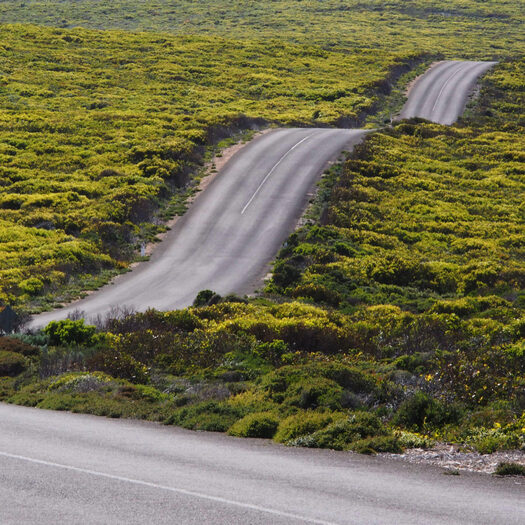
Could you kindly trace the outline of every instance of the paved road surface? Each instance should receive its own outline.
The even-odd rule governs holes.
[[[189,306],[199,291],[208,288],[222,294],[252,292],[261,282],[267,270],[267,266],[294,227],[303,210],[314,183],[329,161],[362,140],[365,134],[364,130],[332,129],[278,129],[256,138],[231,159],[222,171],[198,197],[184,217],[179,220],[149,261],[95,294],[66,308],[39,316],[36,321],[40,326],[56,318],[63,318],[74,309],[81,309],[89,317],[107,310],[112,306],[127,306],[143,309],[150,307],[166,310]]]
[[[408,99],[401,113],[400,118],[420,117],[440,124],[449,125],[455,122],[465,109],[468,97],[480,76],[493,66],[496,62],[454,61],[445,61],[437,64],[420,77],[411,89]]]
[[[441,469],[409,465],[401,462],[338,452],[287,448],[262,440],[235,439],[221,434],[199,433],[141,422],[116,420],[0,404],[0,524],[5,525],[68,523],[73,524],[228,524],[384,524],[393,525],[522,524],[525,513],[525,479],[496,479],[486,475],[463,474],[459,476],[444,476]]]
[[[308,193],[326,165],[344,149],[349,150],[365,136],[366,131],[342,129],[278,129],[257,138],[235,155],[211,184],[198,198],[157,249],[149,262],[142,264],[131,273],[117,278],[114,283],[84,299],[65,308],[37,316],[32,322],[32,327],[43,326],[52,320],[64,318],[74,310],[82,310],[88,319],[97,314],[103,314],[113,307],[132,307],[140,311],[150,307],[165,310],[190,306],[199,290],[212,289],[221,294],[236,293],[249,293],[259,287],[271,261],[295,225],[305,206]],[[444,62],[430,69],[416,84],[412,90],[402,115],[406,117],[415,115],[446,123],[454,121],[463,110],[466,99],[478,76],[494,63],[466,62]]]

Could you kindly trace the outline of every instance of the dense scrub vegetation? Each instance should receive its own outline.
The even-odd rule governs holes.
[[[524,101],[523,88],[524,62],[503,64],[487,78],[486,87],[480,95],[482,115],[452,127],[414,121],[401,123],[373,135],[355,151],[343,168],[332,172],[324,183],[333,188],[321,212],[321,224],[306,226],[290,238],[275,268],[274,287],[292,297],[307,297],[352,313],[359,304],[391,304],[416,312],[446,312],[466,316],[497,308],[502,318],[512,318],[524,303],[523,290],[525,286],[523,202]]]
[[[122,0],[106,3],[95,0],[32,0],[21,2],[17,0],[5,0],[0,5],[0,22],[28,22],[63,27],[81,26],[99,29],[121,29],[170,32],[185,34],[215,34],[230,38],[279,38],[301,43],[312,43],[327,48],[350,49],[353,53],[356,49],[391,50],[412,53],[414,49],[429,52],[443,52],[456,57],[490,58],[520,53],[524,45],[522,29],[525,17],[520,0],[453,0],[303,0],[299,2],[288,0],[274,0],[267,2],[248,0],[233,2],[226,0],[158,0],[151,2],[136,0]]]
[[[314,209],[321,222],[308,224],[292,235],[279,256],[270,290],[277,302],[261,298],[249,302],[233,297],[222,299],[211,292],[198,294],[198,307],[167,313],[151,311],[100,320],[98,328],[86,326],[82,320],[54,321],[40,334],[0,339],[0,399],[36,407],[85,412],[114,417],[139,417],[199,430],[226,431],[233,436],[270,438],[292,446],[323,447],[369,453],[430,446],[437,440],[448,440],[485,453],[512,448],[525,448],[524,274],[523,159],[523,76],[525,61],[502,63],[484,80],[482,92],[463,122],[450,128],[417,121],[405,121],[370,137],[345,164],[325,177]]]
[[[502,61],[484,80],[482,90],[462,122],[449,128],[412,119],[373,134],[346,163],[326,173],[305,225],[291,236],[279,255],[265,298],[246,300],[202,292],[195,307],[175,312],[124,313],[90,327],[81,320],[56,321],[37,334],[0,338],[0,400],[44,408],[148,419],[193,429],[227,432],[233,436],[270,438],[292,446],[325,447],[369,453],[431,446],[435,440],[448,440],[483,453],[525,446],[524,126],[524,60]],[[95,286],[96,275],[126,266],[138,242],[160,231],[156,210],[182,188],[203,157],[205,146],[235,130],[270,122],[299,125],[350,125],[374,108],[406,65],[438,56],[496,58],[523,51],[519,2],[326,1],[276,2],[242,2],[243,17],[227,2],[96,2],[1,2],[0,20],[166,31],[163,35],[1,25],[0,128],[0,300],[35,306],[60,299],[65,285]],[[500,467],[501,475],[523,472],[513,465]],[[196,34],[171,37],[168,32]]]
[[[365,52],[350,55],[278,42],[243,42],[206,37],[184,37],[40,28],[35,26],[0,26],[2,73],[0,85],[0,301],[36,305],[61,300],[63,287],[80,274],[83,287],[97,286],[95,274],[125,267],[140,239],[149,239],[162,229],[154,212],[188,181],[188,176],[201,160],[204,146],[238,129],[265,122],[300,125],[353,125],[377,102],[377,92],[392,68],[408,63],[413,57],[388,54],[378,56]]]
[[[0,189],[0,300],[39,310],[98,287],[116,272],[125,270],[143,240],[153,240],[163,229],[164,212],[156,215],[160,206],[172,211],[181,210],[181,190],[201,160],[204,146],[235,130],[270,122],[298,125],[356,125],[366,113],[380,106],[394,79],[413,65],[440,57],[491,59],[521,54],[525,46],[520,30],[524,22],[519,2],[461,0],[456,2],[323,0],[230,3],[220,0],[178,2],[123,0],[108,4],[97,0],[7,1],[0,3],[2,77],[0,83],[1,184]],[[149,30],[158,33],[99,32],[73,28]],[[51,25],[57,28],[10,25],[13,21]],[[379,119],[389,117],[390,107]]]
[[[436,399],[463,403],[468,410],[485,410],[485,417],[495,413],[519,416],[525,410],[525,279],[524,152],[525,61],[502,63],[484,79],[482,92],[464,120],[454,127],[447,127],[416,121],[403,122],[370,137],[343,166],[331,171],[324,179],[314,211],[321,222],[309,224],[291,236],[276,263],[271,289],[279,293],[334,308],[349,315],[349,322],[365,327],[367,334],[356,347],[407,372],[407,379],[424,378],[426,392]],[[372,311],[380,321],[374,328],[369,324]]]
[[[500,365],[501,375],[494,379],[507,381],[506,386],[498,389],[484,376],[477,381],[482,392],[489,383],[491,396],[504,389],[508,397],[497,405],[464,396],[449,383],[438,384],[424,375],[425,362],[411,352],[400,359],[397,354],[412,351],[402,337],[408,330],[413,337],[427,338],[447,331],[448,315],[435,316],[433,327],[424,326],[413,317],[403,319],[404,326],[388,306],[366,308],[359,323],[345,314],[299,303],[272,304],[266,303],[221,302],[215,305],[165,313],[153,311],[106,320],[100,332],[80,321],[67,320],[50,324],[42,334],[0,339],[0,364],[6,368],[0,383],[0,399],[28,406],[90,413],[107,416],[144,418],[197,430],[220,431],[243,437],[264,437],[295,446],[331,448],[369,453],[385,451],[398,452],[407,447],[429,447],[436,438],[454,439],[483,452],[525,446],[523,431],[525,420],[516,415],[517,400],[512,379],[505,377],[505,364]],[[387,357],[377,355],[377,347],[382,348],[381,333],[396,321],[399,346],[403,340],[405,348]],[[514,358],[514,367],[519,366],[519,359]],[[392,327],[387,335],[394,337]]]

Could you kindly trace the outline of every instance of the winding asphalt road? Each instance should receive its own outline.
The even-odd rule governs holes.
[[[276,129],[255,139],[233,157],[206,190],[199,195],[189,210],[155,251],[149,262],[141,264],[130,273],[119,277],[111,284],[84,299],[61,309],[39,315],[32,320],[31,327],[43,326],[52,320],[64,318],[77,309],[88,319],[117,307],[128,307],[143,310],[149,307],[166,310],[189,306],[200,290],[211,289],[221,294],[235,293],[242,294],[253,292],[261,283],[270,262],[295,225],[305,207],[308,195],[328,162],[361,141],[367,133],[363,130],[302,128],[298,129]],[[449,125],[462,113],[468,96],[479,76],[495,63],[489,62],[470,62],[448,61],[435,66],[416,81],[400,117],[418,116]]]
[[[38,316],[35,322],[41,325],[58,318],[63,318],[76,309],[82,310],[87,318],[106,311],[113,306],[127,306],[141,310],[151,307],[163,310],[185,307],[191,304],[198,292],[204,289],[212,289],[220,294],[252,292],[260,283],[268,270],[267,266],[294,227],[302,212],[314,184],[329,161],[362,140],[366,132],[362,130],[305,128],[301,129],[278,129],[258,137],[247,145],[229,161],[222,171],[196,199],[189,210],[175,225],[155,251],[149,262],[140,265],[130,273],[120,276],[110,285],[86,298],[63,309]]]
[[[263,440],[245,440],[134,421],[123,421],[46,411],[0,404],[0,521],[2,525],[54,523],[83,524],[291,524],[296,523],[333,524],[444,525],[467,524],[522,525],[525,514],[525,487],[522,481],[471,474],[445,477],[440,469],[410,465],[398,461],[330,451],[285,448]],[[200,196],[147,263],[84,300],[63,309],[36,317],[32,326],[39,326],[79,308],[89,315],[106,312],[111,306],[174,308],[189,305],[199,290],[210,287],[220,293],[252,291],[304,208],[308,193],[328,161],[364,138],[363,130],[305,129],[279,129],[259,137],[238,153]],[[436,65],[414,85],[402,117],[418,116],[446,124],[453,122],[462,111],[476,78],[493,64],[453,62]]]
[[[521,525],[525,514],[525,480],[492,478],[486,475],[467,474],[446,477],[440,468],[422,468],[395,460],[362,456],[342,452],[288,448],[263,440],[238,439],[219,434],[193,432],[154,424],[48,411],[0,404],[0,524],[5,525],[38,524],[141,524],[204,524],[247,525],[268,524],[445,525],[468,524]]]

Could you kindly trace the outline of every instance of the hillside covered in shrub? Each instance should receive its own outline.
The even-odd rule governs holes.
[[[157,211],[180,193],[202,161],[205,147],[241,129],[273,122],[285,125],[354,125],[375,105],[382,85],[395,67],[407,67],[413,56],[390,53],[377,56],[366,51],[349,54],[278,42],[242,42],[219,38],[54,29],[17,25],[0,27],[2,72],[0,86],[0,301],[36,307],[64,300],[63,289],[80,277],[79,287],[89,287],[99,272],[125,268],[141,241],[150,239],[163,229]]]
[[[87,324],[81,319],[52,322],[41,332],[0,338],[0,400],[42,408],[146,419],[193,429],[226,432],[234,436],[270,438],[289,445],[365,452],[396,452],[445,440],[482,453],[525,447],[525,278],[524,149],[525,61],[504,59],[485,77],[463,120],[450,128],[417,120],[399,122],[371,134],[346,162],[327,171],[303,223],[282,248],[265,292],[256,298],[220,297],[211,291],[200,293],[195,307],[173,312],[123,313]],[[0,300],[35,306],[60,299],[65,286],[80,275],[84,287],[94,275],[126,266],[138,241],[161,230],[155,213],[175,195],[202,160],[207,145],[242,128],[270,123],[301,125],[348,125],[381,104],[395,77],[408,66],[443,53],[452,57],[472,42],[471,56],[492,58],[520,52],[519,7],[515,2],[445,2],[304,2],[296,21],[291,15],[292,2],[243,2],[246,16],[242,20],[221,0],[208,3],[214,16],[204,19],[203,2],[168,3],[160,0],[154,4],[134,2],[76,2],[73,18],[70,2],[31,2],[27,22],[35,12],[48,24],[133,27],[195,32],[194,36],[1,25],[4,74],[0,78],[1,188]],[[311,20],[311,42],[324,42],[324,49],[305,44],[298,24]],[[5,20],[8,4],[19,14],[18,3],[4,2],[0,11]],[[231,28],[239,40],[215,36]],[[257,39],[281,31],[282,41]],[[126,5],[128,18],[116,17]]]
[[[364,115],[381,109],[379,123],[392,113],[383,101],[398,77],[415,65],[441,58],[501,59],[522,55],[525,45],[520,31],[524,21],[519,1],[456,2],[319,0],[230,3],[220,0],[169,2],[128,0],[106,3],[97,0],[5,1],[0,3],[0,22],[2,74],[0,78],[0,176],[0,301],[36,311],[61,303],[99,285],[129,266],[142,242],[152,240],[164,230],[163,222],[175,212],[182,212],[187,183],[197,174],[206,147],[239,130],[267,124],[353,126],[363,121]],[[398,103],[403,97],[398,85]],[[21,22],[41,25],[15,25]]]
[[[332,188],[328,196],[322,189],[319,197],[325,200],[317,205],[320,222],[307,225],[290,237],[275,267],[273,285],[276,290],[293,297],[305,297],[352,313],[360,304],[390,304],[415,312],[450,312],[461,316],[495,309],[514,318],[516,308],[524,307],[525,268],[524,235],[524,95],[525,61],[502,63],[486,77],[476,111],[458,125],[448,127],[417,121],[404,122],[375,133],[356,149],[348,161],[325,176],[321,186]]]

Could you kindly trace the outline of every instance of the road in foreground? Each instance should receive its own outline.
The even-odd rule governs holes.
[[[31,327],[43,326],[53,320],[64,318],[77,309],[87,318],[110,311],[114,307],[129,307],[141,310],[152,307],[163,311],[190,306],[199,290],[212,289],[220,294],[253,292],[261,283],[269,263],[292,230],[305,207],[308,195],[325,166],[343,150],[350,150],[367,135],[364,130],[306,128],[302,129],[278,129],[257,138],[235,155],[210,185],[195,201],[189,210],[155,251],[150,261],[140,265],[129,274],[118,277],[112,284],[89,296],[62,309],[35,316]],[[478,76],[494,64],[486,62],[443,62],[432,68],[417,81],[410,93],[401,117],[418,116],[446,124],[453,122],[463,111],[467,98]]]
[[[424,468],[395,461],[340,452],[281,447],[265,440],[237,439],[220,434],[200,433],[143,422],[109,419],[0,404],[0,524],[5,525],[62,523],[75,524],[229,524],[394,524],[447,524],[522,524],[525,513],[525,485],[517,479],[497,479],[486,475],[468,474],[446,477],[441,469]]]

